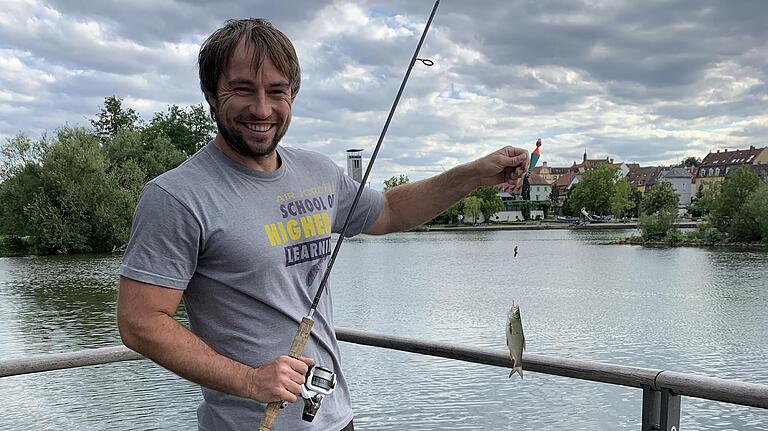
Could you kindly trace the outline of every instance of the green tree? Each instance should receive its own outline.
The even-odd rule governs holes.
[[[610,200],[610,207],[613,214],[619,218],[625,217],[635,206],[632,190],[633,188],[628,178],[624,177],[615,183],[613,189]]]
[[[38,164],[40,161],[49,144],[47,137],[44,134],[39,140],[33,140],[21,133],[12,138],[8,138],[5,143],[0,148],[0,181],[9,177],[15,173],[29,165]]]
[[[682,167],[698,167],[701,165],[702,161],[701,159],[693,156],[689,156],[679,165]]]
[[[481,208],[482,204],[480,198],[471,195],[466,197],[462,200],[463,204],[464,212],[465,217],[471,217],[473,221],[473,224],[477,224],[479,222],[479,218],[482,214]]]
[[[698,217],[709,214],[714,206],[714,204],[720,191],[721,185],[719,182],[705,182],[700,185],[694,200],[689,207],[689,211],[693,216]]]
[[[41,253],[80,253],[111,250],[115,246],[121,245],[126,241],[135,198],[136,188],[127,192],[118,187],[116,179],[107,174],[107,160],[97,139],[85,129],[74,129],[64,128],[58,132],[56,141],[44,156],[42,161],[41,184],[25,211],[31,223],[35,246]]]
[[[611,208],[610,204],[613,187],[616,176],[617,169],[607,164],[602,164],[597,167],[584,173],[580,181],[571,191],[570,201],[571,209],[578,212],[582,208],[587,209],[590,213],[603,215],[609,213]]]
[[[119,130],[135,130],[139,128],[141,123],[140,117],[136,111],[131,108],[124,108],[122,105],[122,99],[112,96],[105,98],[104,106],[100,108],[100,112],[95,119],[91,119],[90,122],[94,129],[94,132],[99,139],[103,141],[115,136]]]
[[[768,183],[762,182],[747,198],[743,208],[746,216],[752,218],[755,222],[758,228],[762,241],[768,244]]]
[[[676,211],[671,211],[667,209],[662,210],[652,214],[641,214],[638,222],[638,226],[641,232],[641,236],[647,240],[662,240],[666,238],[676,238],[680,232],[675,226],[677,219],[677,215]]]
[[[27,208],[42,185],[41,173],[42,169],[40,165],[30,163],[15,171],[15,173],[0,184],[0,220],[0,235],[24,237],[33,234],[33,226],[28,219]]]
[[[395,187],[403,184],[407,184],[409,182],[409,178],[405,174],[401,174],[398,176],[393,176],[386,180],[384,180],[384,190],[385,192]]]
[[[499,192],[497,188],[490,186],[481,186],[474,190],[470,195],[476,197],[480,200],[481,206],[480,210],[485,221],[488,222],[492,221],[492,216],[500,211],[503,206],[503,202],[499,196]]]
[[[555,216],[559,215],[561,209],[559,205],[559,192],[557,188],[553,185],[551,189],[550,197],[551,205],[551,213]]]
[[[757,222],[743,211],[743,207],[751,193],[759,187],[761,180],[749,167],[745,166],[736,170],[726,178],[722,185],[720,193],[715,198],[711,212],[713,225],[722,232],[727,232],[731,241],[752,241],[760,239],[760,232]]]
[[[668,181],[658,181],[653,187],[651,191],[647,192],[643,199],[641,206],[642,214],[650,215],[661,211],[676,212],[679,201],[679,196],[672,184]]]
[[[160,139],[167,138],[172,146],[180,151],[187,157],[193,154],[214,138],[216,131],[216,125],[204,107],[199,103],[185,109],[175,105],[170,106],[167,111],[156,113],[150,123],[141,131],[144,142],[154,142]]]

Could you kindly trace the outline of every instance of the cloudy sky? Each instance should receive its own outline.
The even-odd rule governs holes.
[[[434,67],[415,66],[371,177],[374,186],[390,176],[404,173],[412,179],[421,179],[509,144],[531,149],[537,137],[543,138],[542,159],[552,166],[568,166],[586,150],[590,158],[607,157],[643,165],[676,163],[686,156],[704,157],[709,150],[768,146],[768,1],[560,0],[519,1],[505,0],[442,0],[420,56],[434,60]],[[346,148],[364,148],[369,157],[433,4],[428,0],[353,1],[282,0],[278,1],[130,0],[2,0],[0,11],[0,139],[23,132],[32,138],[66,125],[86,126],[107,96],[116,95],[146,118],[172,104],[185,105],[204,103],[197,81],[196,57],[201,41],[228,18],[267,17],[294,41],[302,66],[303,84],[294,105],[294,120],[283,144],[325,152],[343,166]]]

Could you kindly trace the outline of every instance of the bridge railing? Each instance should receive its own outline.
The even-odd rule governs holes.
[[[755,384],[670,371],[626,366],[532,354],[524,354],[523,367],[526,371],[643,389],[642,416],[642,431],[662,430],[677,431],[679,426],[682,396],[686,396],[759,408],[768,409],[768,385]],[[512,366],[507,351],[392,336],[346,328],[336,328],[336,334],[339,341],[508,368]],[[10,376],[103,364],[115,362],[147,359],[124,346],[115,346],[68,353],[37,355],[14,359],[0,360],[0,378]]]

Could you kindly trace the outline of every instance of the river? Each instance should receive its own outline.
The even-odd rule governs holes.
[[[380,237],[361,236],[345,242],[331,280],[338,326],[430,340],[505,349],[504,324],[511,301],[520,302],[529,353],[670,370],[768,384],[768,253],[692,248],[661,249],[602,244],[629,231],[561,231],[436,232],[406,233]],[[642,390],[533,373],[509,379],[507,369],[342,343],[342,360],[352,393],[356,429],[385,430],[515,430],[639,430]],[[200,398],[199,388],[146,360],[0,379],[4,410],[0,418],[0,430],[195,430],[195,410]],[[115,323],[116,274],[121,258],[116,255],[0,258],[0,359],[107,346],[120,343]],[[682,430],[768,430],[768,411],[682,397]],[[511,255],[516,245],[520,255]]]

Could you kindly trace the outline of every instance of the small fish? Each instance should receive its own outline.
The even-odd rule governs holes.
[[[518,253],[518,246],[515,246],[514,249],[514,257],[517,257]]]
[[[511,359],[513,363],[513,366],[509,376],[511,378],[514,373],[518,372],[522,379],[523,376],[522,363],[522,355],[525,348],[525,339],[521,319],[519,305],[514,303],[508,312],[506,328],[506,342],[509,349]]]

